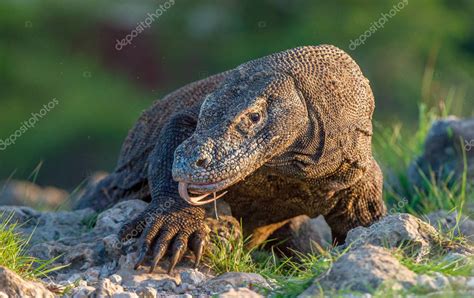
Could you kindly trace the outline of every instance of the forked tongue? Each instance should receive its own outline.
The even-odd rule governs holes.
[[[190,204],[194,206],[198,206],[206,204],[215,201],[223,196],[228,192],[226,191],[225,191],[219,195],[218,194],[217,196],[215,192],[211,193],[208,193],[197,196],[190,196],[189,192],[188,191],[188,184],[184,182],[180,182],[179,181],[178,190],[180,197]],[[213,198],[210,198],[206,200],[203,199],[205,199],[212,194],[213,194]]]

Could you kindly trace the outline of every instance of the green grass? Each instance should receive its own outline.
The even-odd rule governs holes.
[[[257,270],[257,266],[252,258],[252,254],[257,248],[247,249],[246,247],[251,237],[244,238],[235,236],[234,231],[231,231],[229,240],[218,236],[212,238],[212,244],[209,251],[205,254],[206,262],[211,270],[218,274],[229,272],[254,272]]]
[[[3,266],[11,270],[26,279],[35,279],[45,277],[52,272],[63,268],[67,266],[53,266],[53,263],[61,256],[48,260],[43,260],[26,255],[26,248],[32,236],[26,239],[16,231],[18,224],[12,221],[14,215],[12,214],[5,217],[4,214],[0,214],[0,266]]]
[[[238,272],[252,272],[260,274],[272,283],[273,290],[260,289],[263,294],[273,297],[296,297],[318,280],[324,277],[334,262],[350,249],[341,250],[334,249],[326,250],[321,249],[317,252],[306,254],[295,252],[293,257],[279,257],[272,251],[265,251],[258,248],[246,248],[250,238],[234,237],[227,239],[212,237],[213,241],[205,257],[205,263],[217,274],[233,271]],[[446,258],[448,252],[457,245],[464,244],[464,239],[460,236],[452,236],[451,230],[441,234],[439,243],[435,243],[429,255],[424,257],[421,261],[417,260],[415,250],[411,250],[409,246],[403,245],[396,249],[392,249],[394,256],[407,268],[418,274],[426,274],[431,275],[436,272],[440,273],[446,276],[471,276],[474,272],[474,260],[470,258]],[[382,297],[384,292],[388,297],[400,297],[402,292],[393,290],[387,285],[383,285],[378,289],[374,289],[374,297]],[[325,294],[336,297],[340,295],[350,293],[357,294],[346,289]],[[424,294],[426,290],[414,287],[411,291],[405,291],[406,295],[413,294]]]
[[[315,279],[323,277],[333,263],[346,251],[326,250],[319,248],[319,251],[309,254],[302,254],[295,251],[293,257],[280,257],[273,251],[264,250],[259,247],[248,248],[248,244],[250,240],[250,236],[246,238],[233,236],[237,233],[230,233],[231,237],[228,240],[220,237],[212,237],[212,242],[205,256],[205,264],[213,271],[217,274],[228,272],[252,272],[260,274],[272,283],[274,287],[273,291],[269,292],[264,289],[261,289],[263,293],[269,294],[273,297],[295,297],[299,295],[313,283]]]
[[[426,259],[420,262],[416,262],[413,258],[411,258],[404,256],[400,253],[394,255],[398,256],[400,263],[405,266],[412,271],[418,274],[432,274],[436,272],[441,273],[446,276],[471,276],[474,272],[474,260],[470,258],[446,258],[445,256],[441,256],[433,258]]]
[[[408,178],[407,171],[412,160],[422,153],[424,141],[433,122],[449,114],[449,105],[443,105],[437,109],[433,108],[429,109],[421,103],[419,114],[419,127],[416,132],[402,131],[402,126],[398,124],[388,128],[376,123],[373,141],[374,145],[374,151],[376,158],[381,165],[385,177],[384,192],[384,197],[389,210],[391,209],[397,212],[405,212],[420,216],[438,210],[458,211],[461,215],[466,202],[474,202],[474,192],[468,190],[468,186],[465,170],[460,181],[453,182],[449,177],[444,181],[436,181],[433,174],[426,175],[422,174],[424,186],[423,190],[414,187]]]

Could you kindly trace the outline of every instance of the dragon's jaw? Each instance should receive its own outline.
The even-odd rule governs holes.
[[[194,206],[198,206],[206,204],[215,201],[223,196],[228,192],[226,191],[222,192],[221,194],[217,195],[216,192],[209,193],[205,193],[201,195],[197,196],[190,196],[188,188],[188,184],[184,182],[179,182],[178,189],[180,197],[190,204]],[[208,197],[212,194],[214,194],[213,195],[212,199]]]
[[[178,186],[178,191],[181,198],[190,204],[197,206],[206,204],[214,201],[222,197],[228,192],[225,190],[242,179],[237,176],[232,179],[226,179],[220,180],[216,182],[206,182],[208,183],[199,182],[179,181]],[[216,193],[220,192],[220,194]]]

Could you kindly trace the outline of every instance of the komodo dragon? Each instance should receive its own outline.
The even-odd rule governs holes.
[[[100,212],[121,200],[140,199],[151,202],[145,211],[123,226],[119,235],[122,240],[141,234],[140,250],[136,267],[140,266],[150,249],[154,257],[151,272],[168,249],[171,255],[169,271],[173,269],[188,247],[195,253],[195,266],[199,264],[207,234],[203,205],[221,197],[230,205],[233,216],[241,219],[247,232],[304,214],[313,217],[323,215],[330,227],[335,241],[342,243],[348,231],[357,226],[367,226],[382,217],[386,210],[382,197],[382,173],[371,152],[372,120],[374,101],[369,82],[349,55],[334,46],[322,45],[295,48],[245,63],[233,69],[187,85],[157,101],[142,114],[134,128],[130,131],[123,145],[116,170],[93,187],[87,190],[76,208],[92,207]]]

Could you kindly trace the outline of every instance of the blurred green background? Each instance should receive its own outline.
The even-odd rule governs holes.
[[[353,51],[349,47],[351,40],[355,40],[385,13],[401,1],[311,1],[295,0],[253,1],[249,0],[195,1],[177,0],[126,46],[118,52],[115,40],[122,39],[166,1],[107,1],[71,0],[51,1],[1,0],[0,5],[0,139],[6,139],[45,104],[56,98],[59,103],[31,129],[22,134],[15,144],[0,152],[0,180],[9,178],[26,179],[37,173],[37,182],[72,189],[96,170],[113,170],[122,141],[142,110],[167,93],[187,83],[234,67],[243,62],[275,52],[303,45],[333,44],[347,51],[359,64],[372,85],[376,100],[375,120],[385,126],[398,122],[408,129],[416,129],[419,102],[431,105],[451,100],[453,113],[459,116],[473,116],[474,99],[474,0],[408,0],[408,4]]]

